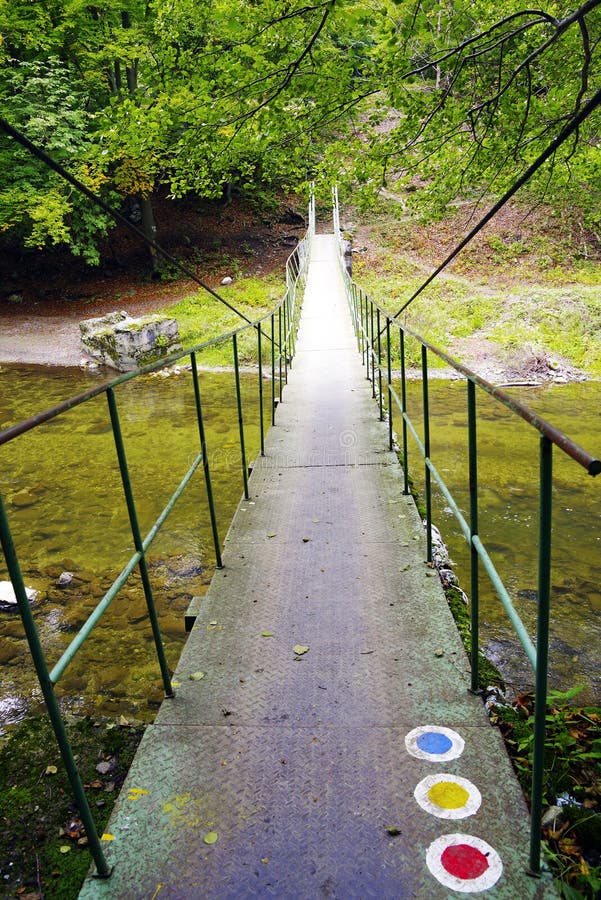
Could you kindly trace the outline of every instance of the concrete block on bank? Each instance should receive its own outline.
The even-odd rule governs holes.
[[[82,349],[89,356],[101,363],[123,372],[131,371],[166,357],[182,349],[178,325],[175,319],[155,315],[133,318],[123,311],[116,311],[102,317],[85,320],[80,323]]]

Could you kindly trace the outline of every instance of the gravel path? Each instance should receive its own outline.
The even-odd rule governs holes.
[[[82,359],[78,321],[62,316],[52,316],[34,319],[20,316],[0,319],[0,363],[22,363],[59,366],[79,366]]]
[[[67,305],[34,303],[12,308],[0,306],[0,364],[17,363],[52,366],[80,366],[84,357],[81,349],[79,321],[104,315],[116,310],[124,309],[133,317],[152,313],[156,310],[177,302],[186,291],[186,285],[179,287],[168,286],[164,289],[139,290],[136,296],[124,301],[109,296],[96,298],[93,303],[80,304],[73,302]]]

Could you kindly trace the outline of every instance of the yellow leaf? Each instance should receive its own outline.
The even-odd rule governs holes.
[[[218,834],[215,832],[208,832],[203,839],[205,844],[211,845],[217,842],[218,838]]]
[[[293,652],[297,655],[302,655],[308,652],[310,648],[309,646],[296,644],[293,648]]]

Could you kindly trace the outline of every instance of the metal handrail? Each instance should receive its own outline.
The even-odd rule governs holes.
[[[601,474],[601,460],[585,450],[552,424],[427,341],[369,298],[348,273],[344,261],[337,190],[333,188],[333,220],[345,290],[366,375],[372,384],[372,396],[379,401],[380,420],[384,419],[383,385],[387,394],[388,437],[389,449],[393,451],[393,402],[401,413],[404,493],[409,495],[408,432],[412,436],[424,461],[427,552],[428,561],[432,561],[432,502],[431,477],[437,483],[455,517],[470,548],[470,572],[471,690],[478,693],[479,671],[479,563],[481,563],[502,603],[535,674],[535,704],[532,772],[529,874],[539,875],[541,866],[540,854],[546,713],[551,577],[552,451],[554,445],[593,476]],[[476,411],[476,387],[481,389],[540,432],[538,595],[536,647],[479,535]],[[428,352],[435,355],[466,379],[467,389],[468,429],[469,517],[465,517],[430,457],[430,433],[428,379]],[[407,412],[405,339],[408,335],[421,345],[421,360],[424,435],[421,439]],[[401,398],[393,387],[391,360],[391,328],[399,329]],[[381,337],[384,333],[386,349],[384,362]]]
[[[0,491],[0,541],[38,679],[87,837],[98,876],[108,878],[112,870],[106,861],[59,707],[54,687],[134,570],[139,568],[166,698],[175,696],[166,660],[146,558],[146,552],[198,468],[202,463],[217,568],[223,567],[207,447],[197,361],[198,354],[210,347],[231,341],[235,378],[240,450],[244,497],[248,498],[248,479],[238,345],[238,336],[252,329],[256,331],[259,382],[260,454],[264,455],[265,426],[263,404],[263,337],[271,341],[272,425],[275,420],[275,383],[277,379],[280,402],[294,354],[300,311],[298,284],[306,277],[315,222],[315,206],[312,194],[309,206],[309,225],[306,235],[286,261],[286,290],[282,299],[273,310],[249,324],[176,353],[79,394],[0,432],[0,447],[37,427],[103,394],[107,397],[110,420],[135,550],[132,556],[53,667],[49,670],[30,605],[4,502]],[[119,416],[115,388],[140,376],[163,369],[190,356],[199,435],[200,448],[188,470],[148,533],[143,537],[139,525]]]

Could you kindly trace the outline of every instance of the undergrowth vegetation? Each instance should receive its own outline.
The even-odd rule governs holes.
[[[11,731],[0,747],[0,897],[27,897],[31,900],[64,900],[76,897],[92,861],[84,828],[79,816],[48,716],[27,719]],[[71,719],[67,727],[98,833],[102,833],[143,732],[143,728],[107,721],[86,719]]]
[[[543,850],[554,874],[562,897],[571,900],[582,897],[595,898],[601,896],[601,709],[594,707],[577,707],[573,702],[580,688],[563,693],[549,692],[546,721],[544,804],[546,808],[543,818]],[[532,694],[523,694],[510,706],[494,706],[491,718],[500,728],[519,780],[526,797],[530,797],[534,724],[534,706]]]
[[[527,354],[547,359],[552,371],[560,361],[590,377],[601,378],[601,252],[593,237],[586,238],[568,222],[549,226],[548,220],[533,214],[525,220],[528,211],[515,207],[504,212],[410,306],[402,321],[432,343],[470,365],[473,346],[465,347],[465,340],[482,341],[504,360],[511,362]],[[395,314],[464,234],[467,220],[455,210],[442,221],[420,224],[408,216],[397,202],[383,202],[365,218],[354,236],[354,278],[376,302]],[[410,350],[410,363],[417,366],[419,349]]]
[[[208,341],[225,333],[244,327],[247,323],[234,312],[206,293],[198,291],[159,311],[177,319],[183,346],[190,347]],[[218,292],[233,306],[254,322],[274,309],[283,297],[286,289],[285,277],[281,274],[272,274],[265,277],[248,277],[234,280],[232,284],[218,288]],[[204,349],[199,357],[199,365],[217,367],[233,365],[231,340]],[[255,329],[248,328],[239,335],[238,348],[240,363],[245,364],[257,363],[257,339]],[[271,326],[266,322],[267,332]]]

